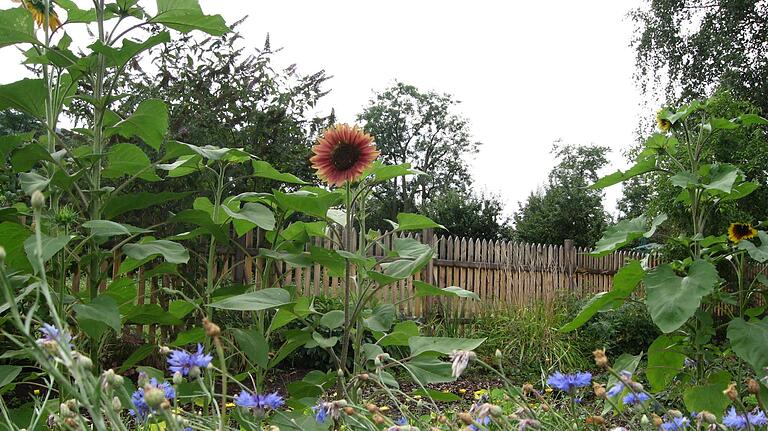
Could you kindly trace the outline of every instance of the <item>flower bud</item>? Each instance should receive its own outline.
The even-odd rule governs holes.
[[[42,208],[45,204],[45,197],[42,192],[38,191],[34,191],[31,197],[31,202],[32,208],[38,210]]]
[[[82,354],[78,352],[74,352],[73,354],[73,358],[79,366],[87,370],[88,370],[92,369],[93,365],[92,361],[89,357]]]
[[[337,376],[340,377],[344,377],[344,372],[340,367],[337,371]]]
[[[189,373],[188,375],[191,380],[196,380],[201,375],[201,371],[199,367],[198,366],[194,366],[190,368]]]
[[[439,415],[441,416],[438,416],[437,421],[442,424],[445,424],[447,421],[447,417],[443,415]]]
[[[379,410],[378,406],[370,403],[366,405],[366,409],[371,413],[377,413]]]
[[[183,383],[184,380],[181,372],[180,371],[176,371],[173,375],[172,377],[172,381],[174,385],[178,385],[182,383]]]
[[[671,409],[667,411],[667,414],[672,417],[679,418],[683,417],[683,413],[680,411],[675,409]]]
[[[361,381],[365,381],[369,380],[370,377],[369,374],[365,373],[361,373],[358,377]]]
[[[0,265],[2,265],[3,264],[6,257],[6,252],[4,248],[5,247],[0,246]]]
[[[594,351],[593,352],[595,362],[598,367],[604,368],[608,366],[609,362],[604,349],[598,349]]]
[[[61,403],[59,412],[62,417],[69,417],[73,415],[73,413],[69,408],[69,406],[65,403]]]
[[[760,393],[760,385],[758,381],[751,378],[747,380],[747,389],[750,394],[754,394],[756,395]]]
[[[378,413],[374,415],[372,419],[373,419],[374,423],[377,423],[375,424],[380,425],[384,423],[385,421],[384,417]]]
[[[221,332],[220,327],[206,318],[203,318],[203,327],[205,332],[207,336],[214,338],[219,337]]]
[[[496,349],[495,351],[495,355],[496,359],[501,360],[503,357],[503,355],[500,349]]]
[[[640,421],[641,425],[645,426],[649,424],[650,422],[650,421],[647,415],[643,414],[645,415],[642,415]]]
[[[596,382],[593,382],[593,390],[597,398],[605,399],[607,397],[605,388],[603,385]]]
[[[730,383],[726,390],[722,392],[732,401],[736,401],[738,398],[738,394],[735,383]]]
[[[706,411],[701,411],[697,416],[700,420],[706,423],[712,424],[716,423],[717,419],[715,415],[710,412]]]
[[[152,408],[156,409],[160,407],[163,402],[166,401],[164,390],[153,386],[146,386],[144,389],[144,399],[147,405]]]
[[[496,405],[492,405],[489,410],[490,415],[494,417],[501,417],[503,414],[503,410],[500,406]]]
[[[663,420],[660,416],[654,413],[651,416],[652,424],[653,422],[654,427],[658,428],[662,426]]]
[[[159,349],[159,353],[164,356],[166,356],[170,354],[171,353],[171,349],[167,346],[166,345],[162,345]]]
[[[165,399],[161,402],[160,407],[161,409],[166,410],[170,408],[171,406],[169,400]]]
[[[605,424],[605,420],[602,416],[598,415],[595,415],[588,418],[588,423],[596,425],[601,425]]]
[[[149,385],[150,380],[147,374],[143,372],[140,372],[138,377],[137,384],[139,387],[143,387]]]
[[[115,396],[112,400],[112,406],[113,410],[118,411],[120,411],[122,408],[122,404],[119,398]]]
[[[270,425],[268,428],[268,431],[280,431],[280,429],[279,427],[274,425]]]
[[[472,417],[469,413],[465,412],[458,413],[458,417],[464,424],[468,425],[472,425],[474,421]]]
[[[532,384],[528,383],[527,383],[522,386],[522,388],[523,394],[528,395],[534,392],[535,390]]]
[[[348,406],[343,409],[343,410],[345,414],[349,415],[353,415],[355,412],[354,408],[350,406]]]

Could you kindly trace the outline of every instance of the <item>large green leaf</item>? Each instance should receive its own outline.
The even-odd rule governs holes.
[[[635,165],[634,165],[626,171],[619,170],[600,179],[590,186],[590,188],[597,189],[605,188],[622,182],[633,177],[653,171],[656,169],[656,155],[647,155],[638,159]]]
[[[275,308],[285,305],[291,302],[290,293],[286,290],[278,288],[267,288],[261,290],[233,296],[208,304],[208,306],[221,309],[245,311],[257,311]]]
[[[423,244],[416,240],[411,238],[398,238],[393,241],[393,249],[402,259],[387,263],[382,264],[383,272],[385,276],[401,280],[407,278],[419,271],[428,264],[434,255],[434,251],[430,245]]]
[[[5,266],[11,271],[31,271],[32,269],[25,250],[25,243],[27,239],[31,237],[32,233],[29,228],[17,223],[7,221],[0,223],[0,245],[5,249],[6,253]]]
[[[205,15],[202,10],[197,0],[157,0],[157,8],[158,12],[156,16],[150,19],[151,22],[160,23],[165,25],[170,28],[186,33],[190,32],[194,30],[199,30],[215,36],[220,36],[230,31],[224,19],[219,15]]]
[[[217,223],[213,220],[210,213],[199,209],[185,209],[171,217],[168,221],[172,223],[177,223],[192,224],[198,226],[203,229],[208,233],[214,236],[218,242],[225,244],[229,242],[230,238],[228,231],[228,226]]]
[[[133,226],[128,224],[123,224],[107,220],[90,220],[82,224],[84,228],[89,229],[92,235],[96,236],[105,237],[131,235],[141,233],[149,233],[151,231]]]
[[[643,279],[645,273],[639,261],[633,260],[619,270],[613,278],[613,286],[610,291],[598,293],[587,302],[574,319],[559,329],[560,332],[570,332],[580,327],[584,324],[593,316],[600,311],[615,304],[620,303],[627,299]]]
[[[426,352],[435,352],[448,355],[454,351],[461,350],[471,351],[480,346],[485,340],[485,338],[481,339],[454,338],[448,337],[424,337],[418,336],[412,337],[409,341],[409,345],[411,352],[411,356],[416,356]]]
[[[16,378],[22,370],[22,366],[6,365],[0,365],[0,389],[14,382]]]
[[[734,185],[740,174],[739,170],[735,166],[728,164],[717,164],[715,165],[707,165],[705,170],[708,174],[709,180],[704,186],[705,189],[719,191],[728,194],[733,190]]]
[[[697,260],[691,264],[685,277],[678,276],[670,264],[665,264],[651,270],[644,279],[647,295],[646,304],[654,322],[664,333],[669,333],[678,329],[691,317],[695,314],[703,297],[713,292],[720,280],[717,270],[714,265],[707,261]]]
[[[743,240],[739,242],[738,247],[739,249],[746,250],[750,256],[755,260],[761,263],[765,263],[768,259],[768,234],[764,231],[758,231],[758,236],[760,240],[760,246],[758,247],[752,242],[748,240]]]
[[[37,142],[30,142],[14,152],[11,158],[11,164],[13,167],[13,171],[17,173],[29,171],[36,166],[40,166],[46,162],[54,162],[54,160],[46,147]]]
[[[643,215],[633,219],[623,220],[612,226],[609,226],[590,254],[594,256],[605,256],[622,247],[642,237],[649,238],[654,234],[658,226],[662,224],[667,218],[667,214],[660,214],[651,222],[650,227],[647,227],[647,218]]]
[[[195,154],[212,161],[225,161],[237,163],[241,163],[252,159],[251,155],[239,148],[218,147],[213,145],[199,146],[177,141],[172,141],[169,145],[170,153],[175,154],[183,155]]]
[[[435,222],[428,217],[419,214],[405,213],[398,213],[397,218],[398,224],[397,231],[407,231],[420,230],[432,228],[446,229],[443,226]]]
[[[126,138],[130,138],[136,136],[140,138],[148,145],[158,151],[168,130],[168,109],[166,105],[162,100],[156,99],[148,99],[141,102],[132,115],[116,124],[112,129],[112,133],[118,134]]]
[[[19,180],[20,186],[22,190],[26,195],[30,196],[36,191],[44,191],[48,185],[52,180],[34,172],[27,172],[19,175]]]
[[[77,320],[80,326],[84,328],[91,327],[109,327],[119,334],[121,327],[121,320],[118,305],[114,299],[107,295],[101,295],[94,299],[91,303],[85,304],[75,304],[73,307],[77,316]]]
[[[280,172],[267,162],[260,160],[252,160],[253,172],[252,176],[270,179],[285,183],[296,184],[309,184],[292,174]]]
[[[141,324],[177,325],[183,324],[183,321],[169,313],[157,304],[145,304],[134,306],[130,312],[125,317],[126,323]]]
[[[42,259],[43,264],[49,261],[53,256],[64,248],[75,236],[71,235],[63,235],[55,237],[50,237],[46,235],[41,235],[41,241],[40,243],[42,252],[40,256]],[[29,236],[24,243],[24,248],[27,256],[36,274],[40,273],[44,270],[40,266],[37,254],[37,241],[35,236]]]
[[[139,192],[141,193],[113,196],[107,201],[104,208],[104,218],[111,219],[130,211],[144,209],[159,204],[182,199],[192,194],[194,192],[161,192],[157,193],[151,192]]]
[[[364,178],[370,176],[374,176],[374,182],[379,183],[401,176],[412,175],[425,175],[425,172],[412,168],[410,164],[408,163],[396,165],[386,165],[379,161],[377,161],[370,169],[368,172],[364,173]]]
[[[123,252],[129,257],[139,261],[161,255],[167,262],[174,263],[187,263],[189,259],[189,254],[186,248],[179,244],[168,240],[152,240],[144,243],[127,244],[122,247]]]
[[[107,60],[108,66],[117,67],[121,67],[125,65],[138,54],[160,44],[170,42],[170,32],[163,31],[150,37],[146,41],[139,43],[135,42],[129,39],[123,39],[122,47],[117,48],[106,46],[99,41],[91,45],[90,49],[98,53],[103,54]]]
[[[378,340],[377,344],[382,347],[391,346],[408,346],[410,338],[419,336],[420,332],[418,324],[412,321],[405,321],[396,323],[391,333],[385,335]]]
[[[698,412],[705,411],[712,412],[719,418],[731,403],[730,399],[724,394],[730,382],[716,382],[697,386],[693,386],[686,389],[683,395],[683,400],[688,411],[694,411]]]
[[[322,247],[310,246],[310,257],[314,262],[318,263],[326,268],[330,276],[335,277],[343,277],[345,273],[346,263],[345,259],[336,252],[336,251]]]
[[[250,362],[262,368],[266,368],[268,366],[269,358],[269,346],[263,334],[254,329],[247,330],[237,329],[233,329],[234,336],[241,350],[248,358]]]
[[[325,219],[329,208],[339,202],[340,196],[336,193],[319,194],[303,190],[291,193],[285,193],[278,191],[274,191],[274,197],[281,209],[294,211],[321,219]]]
[[[225,205],[221,207],[225,213],[237,221],[247,222],[244,224],[239,224],[235,221],[235,225],[238,235],[242,235],[256,226],[267,231],[272,231],[275,227],[275,217],[271,210],[265,206],[258,203],[246,203],[238,211],[234,211]]]
[[[681,344],[683,338],[678,336],[672,336],[661,334],[650,346],[648,352],[648,363],[646,374],[651,387],[655,392],[665,390],[674,377],[683,369],[686,356],[680,352]]]
[[[475,293],[455,286],[451,286],[444,288],[439,288],[430,284],[420,281],[414,279],[413,283],[416,297],[437,296],[460,297],[480,300],[480,297]]]
[[[343,325],[345,316],[343,310],[331,310],[324,314],[320,319],[319,323],[326,328],[333,330],[339,328]]]
[[[0,159],[4,159],[15,150],[20,147],[24,144],[33,140],[34,136],[34,132],[29,132],[29,133],[9,135],[0,136]],[[29,168],[21,170],[22,171],[29,170]]]
[[[454,381],[455,379],[452,375],[451,363],[444,362],[428,355],[416,357],[403,365],[421,385],[425,385],[435,383],[441,383]]]
[[[396,311],[394,305],[390,304],[380,304],[375,306],[370,315],[364,319],[364,325],[373,331],[382,332],[388,331],[392,326],[396,317]]]
[[[756,319],[748,322],[738,317],[731,320],[728,326],[727,336],[730,341],[734,352],[742,359],[751,365],[759,375],[766,375],[765,367],[768,367],[768,340],[768,316],[760,320]]]
[[[20,43],[25,43],[40,44],[35,36],[34,23],[33,19],[29,11],[22,7],[14,7],[9,9],[0,10],[0,48]]]
[[[0,86],[0,111],[11,108],[27,113],[39,119],[45,119],[45,103],[47,95],[47,88],[43,79],[23,79],[22,80]]]
[[[136,145],[125,143],[121,143],[111,147],[108,156],[108,162],[107,166],[103,171],[104,178],[118,178],[124,176],[135,176],[146,181],[160,181],[161,179],[156,173],[148,156]]]

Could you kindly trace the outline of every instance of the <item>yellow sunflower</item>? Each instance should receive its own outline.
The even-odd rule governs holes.
[[[312,148],[313,155],[310,160],[320,179],[333,186],[341,186],[348,182],[358,179],[379,155],[371,135],[367,134],[357,127],[353,127],[346,124],[339,124],[325,131],[323,135]]]
[[[728,229],[728,237],[732,242],[737,243],[741,241],[741,240],[753,238],[757,235],[757,230],[748,223],[731,223]]]
[[[658,128],[663,132],[666,133],[671,129],[672,125],[672,123],[667,119],[663,117],[665,110],[661,110],[657,113],[656,118],[656,120]]]
[[[57,14],[52,7],[54,2],[53,0],[47,2],[44,0],[11,0],[16,3],[21,3],[22,6],[30,12],[37,26],[42,27],[45,25],[46,17],[46,9],[50,6],[48,10],[48,26],[51,30],[55,30],[62,25]]]

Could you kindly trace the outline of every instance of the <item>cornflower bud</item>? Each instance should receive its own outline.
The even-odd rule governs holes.
[[[732,401],[736,401],[738,398],[738,394],[735,383],[730,383],[726,390],[722,392]]]
[[[384,423],[385,421],[384,417],[378,413],[374,415],[372,419],[373,419],[374,423],[377,423],[375,424],[380,425]]]
[[[164,356],[166,356],[170,354],[171,353],[171,349],[168,346],[164,345],[162,346],[160,346],[159,351],[160,354]]]
[[[757,380],[751,378],[747,380],[747,389],[750,394],[754,394],[756,395],[760,393],[760,385]]]
[[[370,403],[366,405],[366,409],[371,413],[377,413],[379,410],[378,406],[374,405],[376,404],[370,404]]]
[[[91,359],[88,357],[78,352],[74,352],[73,354],[73,358],[76,362],[78,365],[87,370],[89,370],[93,367],[93,363]]]
[[[137,384],[139,387],[143,387],[149,385],[150,381],[150,380],[147,374],[143,372],[140,372],[138,377]]]
[[[640,422],[643,426],[647,425],[651,422],[648,417],[649,416],[645,415],[646,414],[642,415]]]
[[[42,192],[38,191],[33,192],[32,196],[31,197],[31,206],[32,204],[33,209],[41,209],[45,204],[45,197]]]
[[[604,349],[598,349],[594,351],[593,352],[595,362],[598,367],[604,368],[608,366],[609,362]]]
[[[492,405],[489,411],[491,416],[496,417],[501,417],[503,414],[503,410],[500,406],[496,405]]]
[[[358,376],[358,377],[361,381],[365,381],[369,380],[369,375],[367,373],[363,373]]]
[[[474,421],[473,421],[472,417],[469,413],[465,412],[458,413],[458,417],[464,424],[468,425],[472,425]]]
[[[528,395],[530,395],[532,392],[533,394],[535,390],[532,384],[528,383],[527,383],[522,386],[523,394]]]
[[[112,400],[112,406],[113,410],[118,411],[120,411],[122,408],[122,404],[119,398],[115,396]]]
[[[221,332],[220,327],[206,318],[203,318],[203,327],[205,332],[207,336],[214,338],[219,337]]]
[[[349,415],[353,415],[355,412],[354,408],[349,406],[348,406],[343,409],[343,410],[345,414]]]
[[[703,411],[698,414],[698,418],[702,421],[706,423],[712,424],[716,423],[717,419],[715,415],[710,412],[706,411]]]
[[[4,248],[5,247],[0,246],[0,265],[2,265],[3,264],[5,259],[6,259],[6,252]]]
[[[605,399],[606,397],[606,390],[604,386],[603,385],[596,382],[593,382],[593,389],[595,394],[597,398]]]
[[[144,389],[144,399],[147,405],[152,408],[157,409],[166,400],[164,391],[162,389],[152,386],[146,386]]]
[[[653,422],[654,427],[658,428],[662,426],[663,420],[660,416],[654,413],[651,416],[652,424]]]
[[[177,371],[173,374],[172,381],[174,385],[178,385],[182,383],[183,381],[183,376],[181,372],[179,371]]]

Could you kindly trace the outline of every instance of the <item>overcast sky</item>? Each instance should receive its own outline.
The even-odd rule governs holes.
[[[621,151],[632,143],[640,112],[638,105],[640,95],[632,80],[634,57],[630,44],[634,25],[625,15],[638,5],[639,0],[499,2],[495,1],[395,0],[385,1],[238,1],[200,0],[205,13],[220,13],[231,23],[247,14],[250,18],[240,27],[247,44],[260,48],[268,32],[273,46],[284,48],[279,61],[297,64],[300,72],[311,73],[324,68],[333,78],[328,83],[329,94],[320,108],[324,113],[335,107],[339,121],[352,122],[375,90],[382,90],[397,79],[424,89],[450,93],[462,101],[458,111],[469,119],[475,139],[483,143],[479,154],[471,161],[477,189],[501,195],[510,214],[530,192],[543,184],[554,161],[549,151],[556,140],[577,145],[596,144],[612,147],[610,171],[625,165]],[[1,49],[0,83],[13,82],[23,73],[13,49]],[[617,186],[608,192],[607,208],[612,209],[621,190]]]

